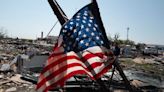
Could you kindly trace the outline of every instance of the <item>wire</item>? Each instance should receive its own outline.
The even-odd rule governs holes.
[[[46,37],[48,37],[51,32],[58,22],[58,19],[50,30]]]

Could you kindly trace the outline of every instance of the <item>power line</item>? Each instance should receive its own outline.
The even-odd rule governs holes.
[[[52,28],[50,30],[46,37],[48,37],[51,32],[58,22],[59,21],[56,21]]]

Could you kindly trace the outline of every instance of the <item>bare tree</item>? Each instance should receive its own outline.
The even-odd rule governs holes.
[[[0,39],[7,37],[7,29],[6,29],[3,27],[1,27],[0,30]]]
[[[114,36],[114,42],[117,42],[120,36],[119,33],[116,33]]]

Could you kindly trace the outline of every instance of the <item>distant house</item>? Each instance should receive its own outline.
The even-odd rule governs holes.
[[[164,45],[157,45],[147,44],[147,45],[143,51],[143,54],[150,54],[159,55],[163,55],[164,51]]]
[[[34,41],[41,44],[52,44],[56,43],[58,36],[49,36],[45,38],[38,38]]]

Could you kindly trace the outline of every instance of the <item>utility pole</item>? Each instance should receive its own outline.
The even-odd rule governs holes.
[[[127,42],[129,39],[129,32],[130,28],[128,26],[127,28]]]
[[[128,80],[123,71],[123,70],[119,64],[117,60],[115,60],[114,63],[114,68],[115,66],[118,71],[124,82],[127,89],[129,89],[130,92],[136,92],[135,88],[134,90],[133,88],[130,84],[129,80]],[[103,34],[104,38],[106,38],[106,42],[109,42],[106,35],[105,30],[103,26],[103,25],[100,15],[98,5],[96,0],[91,0],[94,5],[93,9],[94,7],[94,12],[92,13],[96,16],[94,17],[97,17],[98,20],[97,20],[102,30],[101,30]],[[129,26],[127,29],[127,39],[128,41],[128,36]],[[109,45],[108,47],[110,47]],[[105,88],[104,86],[103,88]]]

